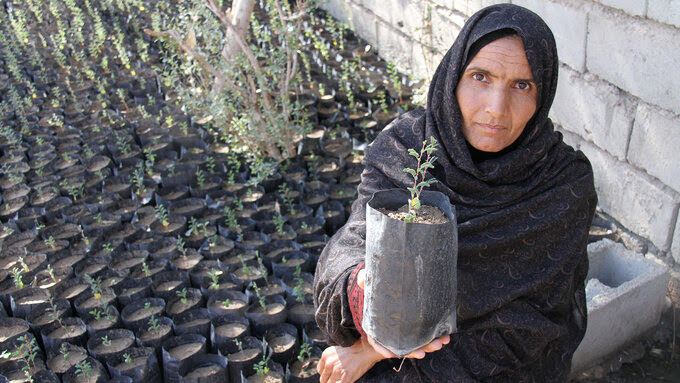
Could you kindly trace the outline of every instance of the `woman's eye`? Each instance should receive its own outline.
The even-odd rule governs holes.
[[[477,81],[483,81],[485,78],[484,74],[480,73],[474,73],[472,76],[473,79]]]
[[[521,81],[517,83],[517,87],[522,90],[526,90],[530,88],[530,84],[526,82],[522,81]]]

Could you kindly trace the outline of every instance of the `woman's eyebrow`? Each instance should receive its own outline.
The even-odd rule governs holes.
[[[471,67],[466,68],[465,72],[472,72],[470,71],[482,73],[491,77],[497,78],[498,76],[493,74],[493,73],[486,69],[480,68],[482,67],[473,66]],[[520,82],[519,81],[530,83],[534,84],[534,80],[530,78],[517,78],[512,81]]]

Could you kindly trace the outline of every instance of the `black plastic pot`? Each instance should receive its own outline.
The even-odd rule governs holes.
[[[180,382],[187,383],[214,383],[235,382],[235,380],[228,379],[229,377],[228,363],[227,358],[219,355],[211,354],[198,354],[182,361],[179,365],[179,370]]]
[[[232,382],[240,382],[241,372],[245,376],[253,375],[254,371],[253,366],[262,358],[263,352],[263,348],[262,344],[257,338],[250,336],[245,336],[239,340],[240,344],[240,348],[235,342],[226,343],[226,347],[228,351],[226,355],[229,361],[229,380]]]
[[[149,318],[153,315],[157,318],[165,314],[165,301],[161,298],[154,298],[150,297],[134,301],[124,307],[121,312],[121,319],[125,327],[134,331],[140,328],[144,328],[148,322]]]
[[[127,349],[125,353],[120,353],[107,361],[107,366],[110,373],[113,378],[124,376],[130,377],[134,382],[157,383],[162,383],[162,376],[156,354],[152,348],[141,348],[136,347]]]
[[[47,302],[49,298],[49,294],[45,290],[37,288],[33,288],[26,286],[24,288],[11,294],[10,301],[10,305],[13,316],[24,319],[26,319],[27,315],[36,307]]]
[[[289,383],[314,383],[319,382],[320,376],[317,371],[317,364],[320,359],[322,352],[318,347],[313,347],[311,353],[311,358],[305,361],[295,360],[287,366],[287,375]]]
[[[140,279],[130,278],[125,279],[114,288],[119,303],[123,308],[134,301],[151,296],[151,285],[152,281],[150,277],[138,278]]]
[[[298,336],[298,332],[297,328],[289,323],[284,323],[274,327],[266,332],[265,339],[272,350],[271,359],[283,365],[294,360],[299,346]]]
[[[208,310],[204,308],[196,308],[191,310],[185,311],[177,315],[173,316],[174,331],[176,335],[189,334],[198,334],[206,337],[210,337],[210,314]]]
[[[235,290],[221,290],[210,296],[206,305],[212,318],[228,314],[233,315],[243,316],[249,301],[247,296],[242,292]]]
[[[89,383],[109,383],[109,377],[108,373],[102,364],[95,358],[89,356],[85,359],[91,367],[91,369],[87,374],[89,375],[89,379],[85,380],[87,375],[83,373],[78,372],[77,368],[74,364],[62,377],[63,383],[79,383],[85,381]],[[80,378],[81,373],[84,377]]]
[[[250,320],[253,333],[257,336],[264,336],[269,329],[277,325],[285,322],[287,317],[286,302],[282,296],[278,295],[264,297],[265,305],[264,307],[260,304],[258,300],[255,300],[246,311],[245,316]]]
[[[194,355],[202,355],[207,352],[206,338],[196,334],[183,334],[183,335],[172,337],[164,341],[162,345],[162,358],[164,381],[165,383],[174,382],[180,382],[179,369],[179,364],[184,360],[189,358]]]
[[[234,339],[241,340],[245,337],[250,335],[250,326],[248,321],[245,317],[238,315],[226,314],[212,319],[210,329],[210,337],[212,352],[216,353],[218,352],[225,355],[231,352],[236,352]]]
[[[280,278],[285,278],[293,274],[299,266],[302,272],[307,272],[311,271],[311,262],[310,255],[304,251],[289,251],[280,254],[279,260],[272,263],[272,267],[274,275]]]
[[[73,366],[78,363],[87,358],[88,354],[86,349],[82,347],[73,345],[67,342],[64,342],[57,348],[52,349],[48,354],[47,363],[47,367],[52,371],[61,376]]]
[[[199,307],[203,307],[204,299],[199,289],[191,288],[187,288],[185,293],[184,288],[180,291],[176,291],[177,296],[167,301],[166,308],[166,312],[175,322],[176,316],[188,311]]]
[[[451,333],[456,330],[457,256],[457,227],[455,211],[447,197],[440,192],[423,191],[420,198],[422,205],[437,206],[450,221],[442,224],[409,223],[391,218],[378,210],[396,211],[408,202],[409,192],[401,189],[391,189],[374,193],[366,208],[366,280],[364,313],[362,325],[367,334],[389,350],[401,357],[427,344],[435,338]]]
[[[86,326],[80,318],[73,317],[70,317],[62,319],[61,323],[55,321],[43,327],[40,334],[42,335],[42,341],[46,352],[48,353],[55,348],[59,348],[60,344],[65,342],[84,347],[87,339],[87,335]]]
[[[132,331],[125,329],[111,329],[113,330],[100,331],[94,336],[90,337],[87,343],[87,348],[89,353],[101,361],[105,363],[122,354],[131,347],[134,347],[136,338]]]
[[[30,324],[33,331],[37,333],[45,326],[55,321],[56,321],[55,314],[57,318],[64,318],[72,315],[72,310],[70,302],[65,299],[55,299],[52,303],[48,302],[36,305],[26,317],[26,319]]]

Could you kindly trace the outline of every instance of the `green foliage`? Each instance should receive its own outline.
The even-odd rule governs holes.
[[[415,149],[409,148],[407,153],[416,158],[417,162],[416,169],[406,168],[403,171],[411,175],[414,180],[413,186],[407,188],[411,196],[408,203],[409,211],[407,217],[403,220],[410,223],[417,217],[417,213],[421,206],[420,195],[424,187],[428,187],[438,181],[433,178],[425,180],[427,169],[434,168],[434,163],[437,157],[432,155],[437,149],[437,142],[434,137],[430,137],[430,141],[424,140],[419,154]]]

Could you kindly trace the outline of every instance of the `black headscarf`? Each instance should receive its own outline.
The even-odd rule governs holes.
[[[532,12],[516,5],[500,4],[482,9],[469,19],[438,67],[430,85],[427,109],[408,113],[394,121],[366,149],[362,179],[349,221],[331,240],[322,253],[316,271],[315,286],[316,320],[334,345],[350,346],[358,337],[347,301],[347,276],[365,257],[365,205],[375,191],[396,187],[405,188],[413,182],[402,169],[415,166],[407,148],[419,149],[425,137],[434,136],[440,144],[437,162],[430,175],[440,180],[430,188],[446,194],[457,210],[459,229],[458,282],[458,331],[452,335],[450,344],[421,360],[410,360],[399,374],[391,370],[392,361],[382,361],[364,376],[363,381],[445,382],[486,381],[564,381],[569,371],[571,358],[585,331],[586,319],[584,282],[587,272],[587,237],[597,201],[591,167],[585,156],[565,144],[547,116],[553,100],[557,83],[558,61],[553,34],[542,19]],[[466,64],[481,47],[509,32],[521,37],[537,89],[537,110],[510,150],[475,162],[462,132],[462,117],[455,95],[455,89]]]

